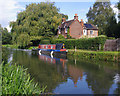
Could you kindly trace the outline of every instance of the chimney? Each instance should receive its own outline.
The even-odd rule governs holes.
[[[83,28],[84,23],[82,18],[81,20],[81,24]]]
[[[63,23],[67,20],[65,18],[62,18],[62,23]]]
[[[74,19],[75,21],[77,19],[78,21],[78,17],[77,14],[75,14]]]

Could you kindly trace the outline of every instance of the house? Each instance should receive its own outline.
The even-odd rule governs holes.
[[[73,38],[78,39],[84,37],[82,36],[89,37],[97,37],[98,35],[98,30],[97,26],[96,26],[92,24],[85,24],[81,18],[81,21],[78,20],[78,17],[76,13],[73,20],[66,21],[64,17],[62,20],[62,24],[59,26],[58,27],[58,35],[61,34],[66,38],[67,38],[67,34],[68,34]]]

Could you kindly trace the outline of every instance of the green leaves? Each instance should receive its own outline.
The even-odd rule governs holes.
[[[12,39],[11,33],[8,32],[7,28],[5,28],[1,30],[2,32],[2,44],[11,44],[12,42],[11,43]]]
[[[28,43],[25,43],[29,41],[28,39],[24,42],[23,39],[23,38],[21,40],[21,37],[24,37],[23,35],[25,35],[25,37],[27,37],[26,34],[30,35],[29,36],[29,37],[34,36],[42,36],[49,37],[53,36],[57,34],[57,29],[62,20],[62,17],[68,18],[68,16],[63,14],[60,14],[59,11],[54,4],[55,3],[45,2],[43,2],[36,4],[37,3],[33,3],[26,6],[26,10],[23,11],[19,13],[18,12],[17,19],[15,22],[11,22],[10,25],[12,28],[11,33],[12,31],[13,43],[20,45],[20,46],[25,48],[25,46],[28,46]]]
[[[24,33],[22,33],[22,35],[21,33],[17,39],[17,44],[20,48],[24,48],[30,44],[30,38],[28,34]]]
[[[88,23],[91,23],[98,26],[99,30],[99,35],[108,35],[106,33],[108,33],[108,31],[106,32],[106,29],[109,27],[106,27],[109,23],[111,17],[115,17],[115,14],[110,6],[111,5],[110,2],[98,2],[96,1],[93,5],[92,9],[90,6],[90,8],[87,14],[86,14],[88,19]],[[111,31],[110,29],[109,31]]]
[[[92,38],[88,38],[74,39],[54,39],[50,42],[54,44],[59,43],[64,43],[66,48],[69,49],[74,49],[76,45],[77,50],[78,49],[82,49],[91,50],[99,50],[99,45],[100,43],[102,48],[100,49],[103,50],[103,47],[106,40],[106,36],[98,36],[100,37]]]
[[[3,78],[2,83],[2,94],[40,94],[44,92],[46,88],[47,87],[39,88],[41,87],[37,87],[39,86],[32,81],[34,80],[30,78],[30,74],[27,73],[26,70],[23,69],[23,67],[15,65],[5,64],[6,65],[2,65],[2,80]]]

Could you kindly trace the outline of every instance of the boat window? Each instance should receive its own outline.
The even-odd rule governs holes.
[[[45,47],[48,48],[48,46]]]
[[[51,44],[51,49],[53,49],[53,46]]]

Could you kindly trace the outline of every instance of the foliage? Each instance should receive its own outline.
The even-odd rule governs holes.
[[[69,32],[69,28],[68,27],[67,35],[67,39],[71,39],[73,37],[71,37]]]
[[[103,47],[106,40],[106,36],[98,36],[100,37],[93,38],[89,38],[75,39],[67,39],[63,40],[65,39],[59,39],[53,40],[50,42],[54,44],[59,43],[64,43],[66,48],[70,49],[74,49],[76,45],[77,50],[78,49],[82,49],[93,50],[99,50],[99,45],[101,45],[101,50],[103,50]]]
[[[43,93],[46,88],[46,87],[42,88],[38,88],[40,87],[32,81],[34,80],[30,78],[30,74],[27,73],[25,68],[24,70],[23,67],[15,65],[6,64],[2,66],[2,80],[3,78],[2,83],[2,94],[39,94]]]
[[[120,10],[120,0],[117,5],[118,10]],[[119,23],[120,21],[120,13],[118,13]]]
[[[7,45],[2,45],[2,47],[13,48],[13,49],[17,49],[19,47],[17,45],[13,45],[5,44]]]
[[[43,40],[39,43],[42,44],[50,44],[50,40],[44,39],[46,40]]]
[[[1,87],[2,83],[2,65],[0,61],[0,95],[2,96],[2,85]]]
[[[36,49],[39,47],[37,46],[32,46],[28,48],[29,50]]]
[[[111,5],[110,1],[106,2],[98,2],[98,0],[96,0],[96,1],[93,5],[93,7],[90,7],[89,12],[86,14],[88,19],[88,23],[91,23],[98,26],[99,30],[99,35],[103,35],[112,36],[112,37],[116,34],[114,33],[116,28],[114,27],[117,25],[115,17],[115,13],[114,13],[112,8],[110,7]]]
[[[115,62],[120,61],[120,57],[119,54],[118,56],[119,52],[109,52],[105,51],[107,52],[103,51],[95,51],[81,50],[77,50],[76,52],[73,50],[69,50],[68,53],[69,57],[71,55],[76,57],[74,58],[78,58],[85,59],[85,58],[89,60],[91,59],[99,61],[99,60],[104,61],[117,61]]]
[[[39,36],[31,36],[30,39],[31,43],[32,41],[32,46],[38,46],[38,45],[42,39],[43,38],[45,37]]]
[[[65,39],[65,38],[61,33],[59,36],[58,34],[58,39]]]
[[[2,44],[11,44],[12,42],[12,37],[10,32],[8,32],[7,28],[4,28],[4,29],[0,26],[1,27],[2,37]]]
[[[53,36],[57,34],[57,30],[58,26],[61,22],[62,21],[62,17],[68,18],[68,16],[63,14],[61,14],[59,13],[59,9],[53,4],[55,3],[46,2],[43,2],[39,3],[33,3],[26,6],[26,10],[23,11],[19,13],[18,12],[17,19],[15,22],[11,22],[10,25],[12,28],[11,33],[12,31],[13,39],[14,43],[17,43],[14,41],[17,41],[20,34],[27,34],[31,37],[32,35],[32,37],[39,36],[45,36],[49,37]]]
[[[117,31],[116,29],[116,35],[115,36],[116,38],[120,38],[120,11],[118,14],[118,23],[116,27]],[[120,0],[117,5],[118,10],[120,10]]]
[[[20,34],[18,38],[17,39],[17,44],[19,48],[26,48],[26,45],[27,47],[30,43],[30,38],[28,34],[24,33],[25,34]]]

